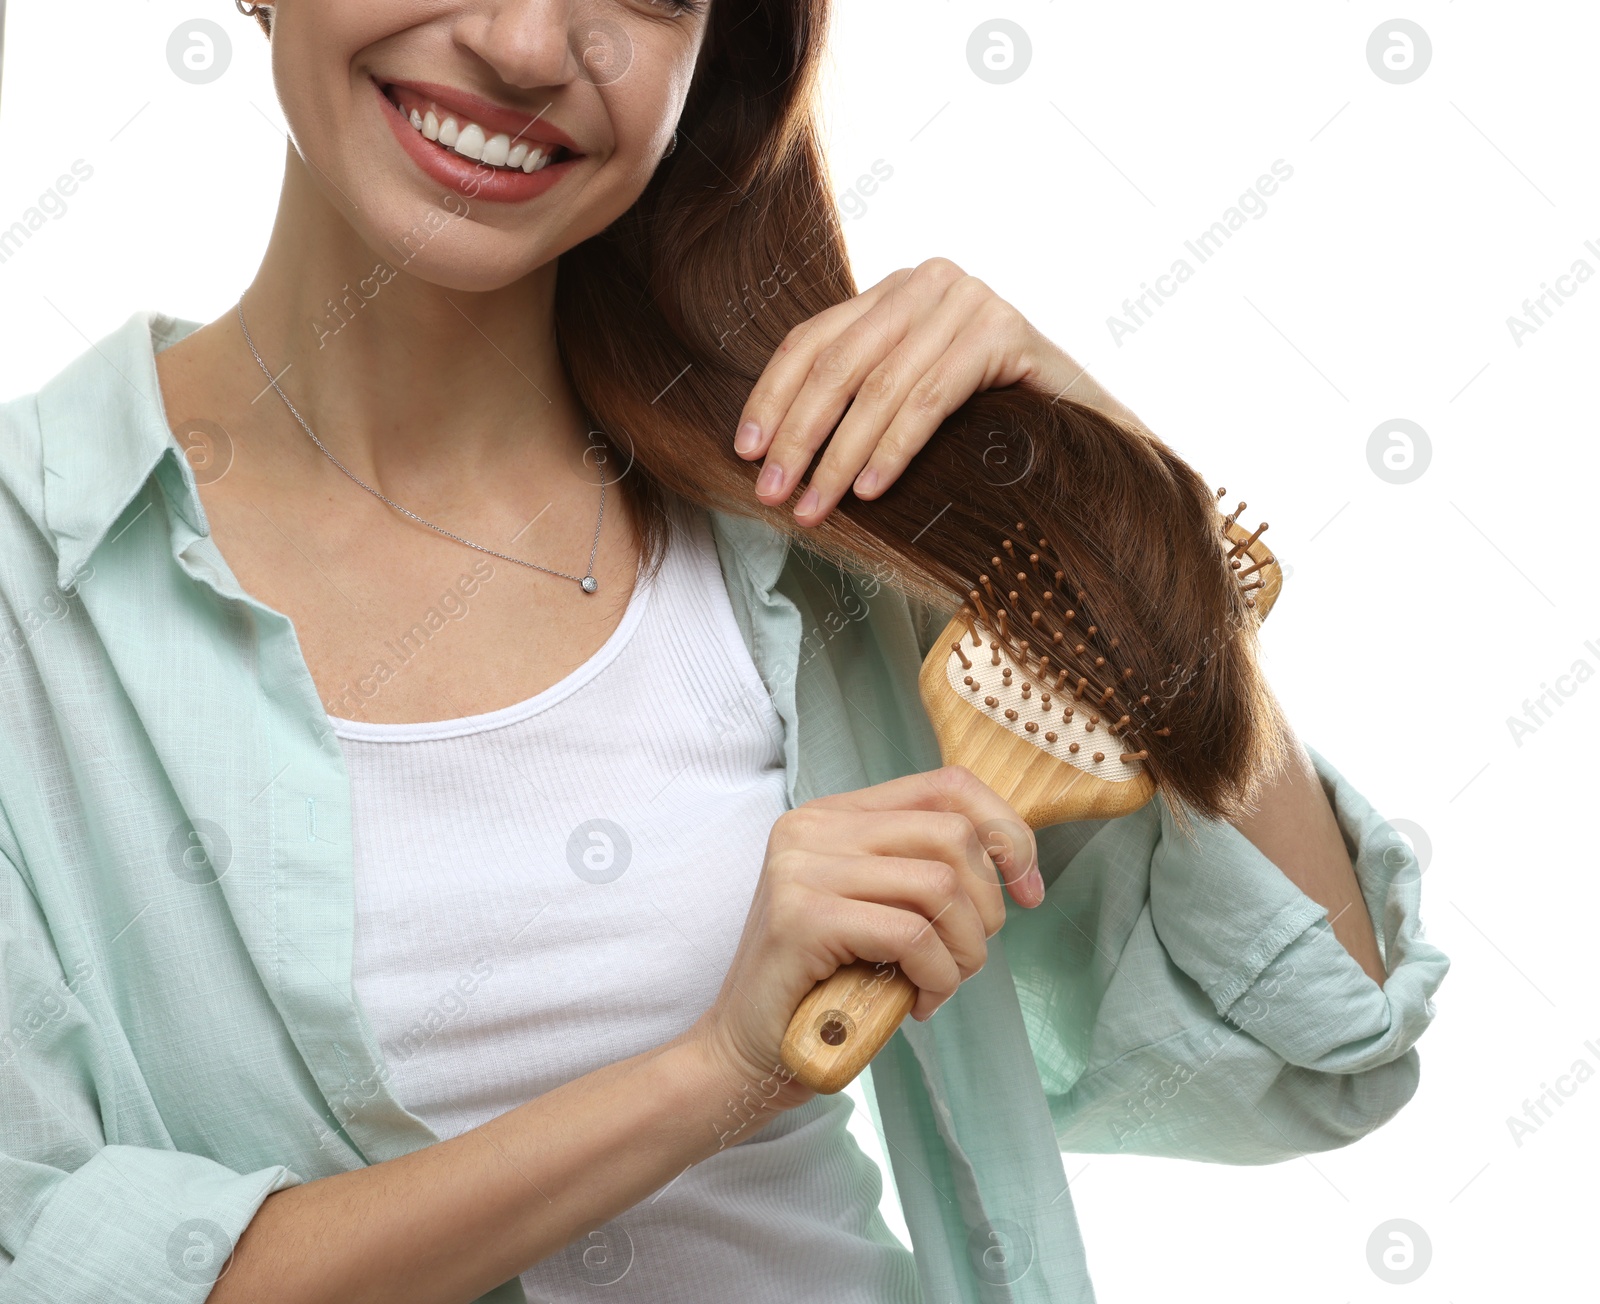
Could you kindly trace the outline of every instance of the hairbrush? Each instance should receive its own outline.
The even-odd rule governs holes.
[[[1004,798],[1033,830],[1068,821],[1117,818],[1143,807],[1158,789],[1144,764],[1149,752],[1128,741],[1133,711],[1149,705],[1149,695],[1134,701],[1108,660],[1118,640],[1095,642],[1096,627],[1077,611],[1088,595],[1072,587],[1045,539],[1031,540],[1022,521],[1013,535],[1002,539],[989,567],[926,655],[919,676],[919,693],[937,736],[944,764],[963,764]],[[894,963],[855,960],[816,985],[796,1009],[781,1046],[781,1062],[803,1085],[819,1093],[834,1094],[855,1078],[895,1032],[914,1004],[918,989]],[[1246,502],[1222,518],[1218,489],[1219,544],[1257,622],[1264,619],[1282,590],[1281,566],[1261,539],[1266,523],[1249,532],[1238,522]],[[1027,632],[1039,631],[1045,608],[1054,612],[1055,634],[1041,637],[1041,653],[1020,642],[1024,663],[1018,664],[1001,638],[1023,612]],[[1143,719],[1155,734],[1171,732],[1155,728],[1147,709]]]

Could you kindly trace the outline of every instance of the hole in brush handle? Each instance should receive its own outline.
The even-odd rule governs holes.
[[[853,1080],[891,1037],[914,1005],[918,989],[895,964],[857,960],[838,969],[833,975],[817,984],[798,1006],[788,1025],[780,1051],[781,1063],[805,1086],[824,1095],[836,1092]]]

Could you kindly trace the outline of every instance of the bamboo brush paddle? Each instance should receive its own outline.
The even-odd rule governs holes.
[[[994,577],[986,573],[928,653],[919,676],[919,693],[937,734],[944,764],[963,764],[1004,798],[1033,830],[1072,820],[1114,818],[1140,809],[1157,789],[1142,763],[1149,753],[1119,741],[1132,719],[1125,706],[1147,706],[1149,695],[1133,704],[1111,668],[1087,644],[1097,633],[1053,587],[1064,579],[1044,539],[1031,546],[1023,522],[1015,527],[1023,549],[1007,537],[991,560]],[[856,960],[816,985],[797,1008],[779,1052],[784,1066],[807,1088],[831,1095],[852,1081],[895,1032],[916,1001],[917,988],[895,964]],[[1219,544],[1258,622],[1264,619],[1282,588],[1281,566],[1260,539],[1266,522],[1249,534],[1237,520],[1246,502],[1222,519],[1219,488]],[[1040,656],[1025,652],[1026,666],[1018,666],[993,631],[1004,631],[1008,615],[1033,605],[1030,577],[1042,603],[1062,605],[1067,626],[1081,631],[1078,642],[1057,633]],[[1014,574],[1021,592],[999,581]],[[1031,625],[1037,628],[1042,613],[1032,610]]]

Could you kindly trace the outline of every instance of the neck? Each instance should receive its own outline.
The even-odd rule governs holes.
[[[554,260],[503,287],[485,290],[445,288],[408,272],[432,239],[449,239],[449,223],[464,220],[442,207],[419,213],[412,232],[386,249],[372,249],[325,199],[291,146],[279,211],[262,264],[243,296],[244,318],[261,359],[322,442],[353,473],[401,502],[435,487],[445,498],[491,492],[513,471],[518,479],[555,477],[561,467],[577,469],[588,441],[586,418],[560,362],[554,324]],[[270,387],[257,404],[278,409],[267,418],[298,436],[283,443],[288,457],[323,459]],[[252,395],[268,382],[241,337],[236,345]]]

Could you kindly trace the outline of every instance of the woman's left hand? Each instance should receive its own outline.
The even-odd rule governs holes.
[[[985,284],[946,259],[936,258],[894,273],[870,289],[803,322],[789,333],[753,388],[740,420],[734,449],[747,460],[765,456],[756,496],[771,507],[785,502],[831,430],[832,438],[794,512],[800,526],[822,522],[852,485],[858,497],[869,500],[887,489],[943,421],[977,392],[1025,381],[1057,397],[1085,372]]]

